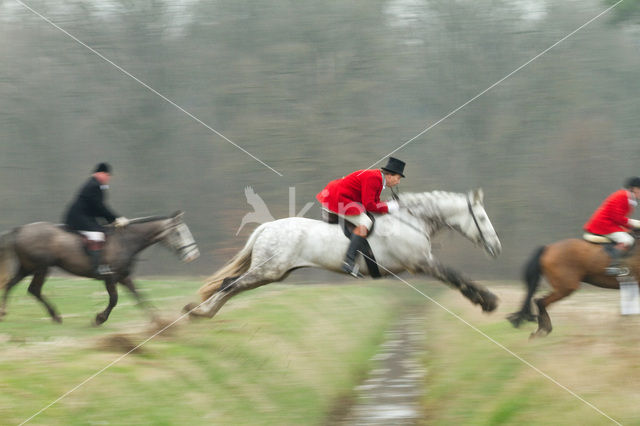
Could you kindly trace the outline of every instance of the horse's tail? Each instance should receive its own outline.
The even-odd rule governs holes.
[[[15,268],[15,262],[16,260],[14,250],[15,230],[14,230],[0,234],[0,289],[4,288],[11,278]]]
[[[526,302],[530,301],[533,296],[538,288],[540,279],[542,274],[542,271],[540,263],[540,259],[546,248],[546,246],[538,247],[525,266],[523,278],[527,286],[527,297]]]
[[[245,245],[226,265],[222,267],[207,279],[207,283],[199,289],[199,293],[203,301],[206,300],[219,290],[225,278],[234,277],[243,274],[249,269],[251,262],[253,247],[258,236],[262,233],[263,225],[260,225],[251,235]]]
[[[539,283],[542,276],[542,268],[540,262],[541,257],[546,249],[546,246],[542,246],[537,248],[524,267],[523,280],[525,281],[527,288],[527,293],[522,306],[521,310],[508,316],[509,321],[517,328],[523,320],[534,321],[535,319],[531,310],[531,301],[539,286]]]

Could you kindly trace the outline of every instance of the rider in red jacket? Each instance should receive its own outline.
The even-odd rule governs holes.
[[[611,257],[611,264],[605,271],[611,275],[620,275],[619,263],[620,258],[624,256],[635,243],[634,237],[629,234],[629,229],[640,229],[640,221],[628,218],[637,204],[637,201],[640,197],[640,177],[632,177],[627,180],[624,188],[616,191],[607,197],[594,213],[584,226],[584,230],[593,234],[605,236],[612,240],[616,245],[614,250],[610,251]]]
[[[346,272],[357,277],[359,276],[355,262],[356,256],[371,228],[372,222],[366,212],[385,214],[399,209],[398,202],[394,200],[386,202],[379,201],[381,192],[385,187],[395,187],[403,176],[405,163],[395,158],[390,157],[386,166],[373,170],[359,170],[339,179],[330,182],[316,197],[325,209],[354,224],[355,226],[342,268]]]

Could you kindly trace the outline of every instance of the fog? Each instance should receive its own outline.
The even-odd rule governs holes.
[[[483,187],[487,211],[503,243],[503,254],[493,261],[461,237],[449,232],[438,237],[436,256],[476,278],[517,279],[522,263],[537,246],[562,238],[580,236],[582,226],[600,202],[629,176],[638,175],[640,88],[638,81],[640,35],[636,22],[615,10],[598,18],[546,52],[540,54],[602,12],[612,3],[600,1],[489,0],[295,1],[31,1],[28,8],[15,1],[0,1],[0,229],[5,230],[33,221],[59,222],[67,204],[98,162],[109,161],[114,169],[108,203],[120,214],[131,218],[183,211],[203,254],[196,264],[183,265],[159,246],[142,253],[139,275],[208,275],[230,258],[257,224],[248,224],[236,235],[243,216],[252,211],[243,192],[248,185],[263,199],[276,219],[301,210],[329,181],[358,169],[381,166],[389,153],[407,162],[401,192],[440,190],[461,192]],[[320,218],[317,203],[304,216]]]

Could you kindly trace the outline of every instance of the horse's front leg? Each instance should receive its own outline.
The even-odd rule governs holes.
[[[432,259],[431,261],[423,265],[422,270],[426,273],[441,281],[450,285],[457,289],[474,304],[480,304],[484,312],[492,312],[498,307],[498,297],[483,286],[475,283],[455,270]]]
[[[158,318],[155,311],[155,307],[145,299],[142,296],[137,290],[133,281],[130,276],[126,276],[118,281],[122,284],[132,293],[136,300],[139,306],[146,310],[150,317],[152,321],[157,322]]]
[[[118,299],[118,295],[116,287],[116,281],[108,277],[105,281],[105,286],[109,296],[109,302],[107,308],[102,312],[96,315],[95,321],[95,325],[100,325],[105,322],[108,318],[112,309],[116,306]]]

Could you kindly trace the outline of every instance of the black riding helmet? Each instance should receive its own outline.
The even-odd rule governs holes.
[[[625,188],[631,188],[633,187],[640,188],[640,177],[634,176],[636,177],[631,177],[627,179],[625,186]]]

